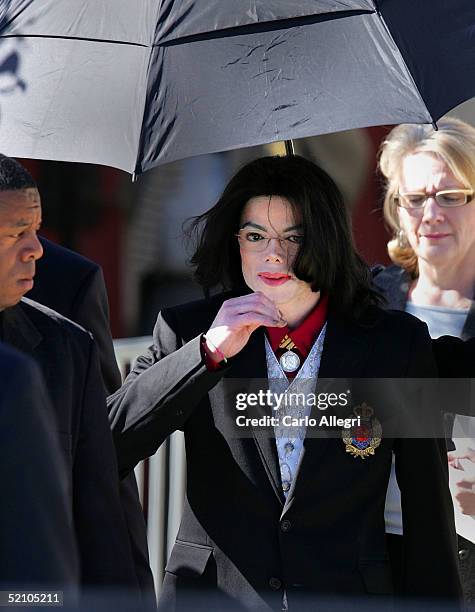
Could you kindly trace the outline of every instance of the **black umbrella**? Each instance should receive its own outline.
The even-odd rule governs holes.
[[[10,87],[0,90],[0,150],[13,156],[100,163],[138,173],[159,164],[194,155],[365,126],[405,122],[431,123],[459,103],[475,95],[475,3],[471,0],[131,0],[4,0],[0,12],[0,69],[11,70]],[[10,60],[2,63],[2,51]]]

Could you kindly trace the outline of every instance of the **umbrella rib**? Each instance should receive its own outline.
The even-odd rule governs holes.
[[[112,40],[102,39],[98,38],[80,37],[71,36],[51,35],[29,34],[11,34],[1,35],[0,33],[0,39],[13,38],[34,38],[51,39],[74,40],[88,42],[92,42],[107,43],[111,44],[133,46],[137,47],[148,48],[152,46],[148,44],[137,43],[128,41]]]

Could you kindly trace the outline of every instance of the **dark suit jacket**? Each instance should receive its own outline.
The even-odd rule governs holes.
[[[72,251],[41,237],[40,239],[44,251],[43,256],[37,263],[34,286],[27,296],[36,301],[49,307],[82,326],[93,334],[98,347],[103,380],[108,393],[113,393],[121,384],[121,376],[117,366],[110,329],[107,293],[101,268],[94,262]],[[154,584],[149,562],[145,520],[140,503],[134,474],[120,482],[120,495],[131,543],[138,580],[143,591],[151,594],[149,600],[154,601]]]
[[[98,348],[102,375],[108,393],[114,392],[121,384],[121,376],[116,363],[109,322],[109,305],[102,270],[96,263],[74,252],[44,238],[40,237],[44,252],[42,257],[36,263],[36,271],[33,289],[27,294],[28,298],[47,306],[92,332]]]
[[[68,476],[68,495],[72,506],[80,559],[82,584],[93,586],[137,587],[131,551],[119,497],[117,466],[107,418],[104,393],[95,346],[91,335],[77,325],[44,306],[23,298],[22,302],[3,311],[3,335],[5,342],[30,355],[39,363],[51,398]]]
[[[393,592],[385,547],[384,504],[393,450],[396,455],[398,478],[403,497],[405,530],[408,535],[405,558],[405,593],[433,597],[458,597],[460,593],[451,502],[447,482],[447,464],[443,439],[383,439],[374,456],[361,460],[346,453],[340,430],[337,437],[313,438],[307,435],[298,478],[286,501],[283,497],[273,430],[252,430],[247,438],[228,430],[228,419],[235,415],[236,384],[245,387],[250,378],[267,378],[262,327],[254,333],[245,348],[223,369],[212,373],[205,368],[200,349],[200,337],[209,327],[225,295],[210,299],[164,310],[158,317],[151,351],[137,360],[123,387],[108,399],[121,471],[130,470],[140,459],[153,453],[170,432],[181,428],[185,434],[187,461],[187,493],[182,524],[168,564],[160,605],[166,610],[180,609],[183,593],[199,586],[220,592],[247,609],[280,609],[284,587],[289,595],[289,607],[299,592],[361,595]],[[355,323],[329,317],[319,378],[433,377],[436,371],[426,326],[404,313],[386,313],[374,307],[366,313],[365,322]],[[413,477],[414,461],[425,472],[427,491]],[[434,552],[434,531],[442,535]]]
[[[41,590],[74,587],[78,580],[78,559],[75,539],[72,527],[72,511],[67,494],[67,482],[65,466],[52,423],[55,419],[38,366],[28,358],[0,343],[0,481],[2,485],[2,501],[0,505],[0,585],[3,590],[42,588]]]

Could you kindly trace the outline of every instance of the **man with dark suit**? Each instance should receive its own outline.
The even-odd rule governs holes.
[[[2,502],[0,506],[0,586],[3,590],[40,588],[45,589],[76,589],[79,573],[77,550],[72,524],[72,509],[67,493],[66,467],[60,452],[58,440],[51,426],[55,419],[38,366],[29,358],[0,343],[0,481],[2,485]]]
[[[43,249],[43,256],[37,261],[33,288],[27,294],[28,298],[45,305],[80,325],[93,334],[98,350],[103,380],[108,394],[114,392],[121,384],[121,376],[116,362],[110,328],[108,299],[102,269],[94,262],[43,237],[38,237]]]
[[[37,262],[33,289],[27,294],[29,298],[47,306],[80,325],[92,333],[98,347],[103,380],[108,394],[112,394],[121,385],[121,378],[115,358],[109,322],[109,310],[107,293],[101,268],[91,260],[44,238],[39,237],[43,250],[43,256]],[[138,581],[144,596],[149,602],[154,602],[154,585],[149,563],[145,521],[139,499],[135,477],[132,472],[128,477],[122,480],[119,487],[122,505],[129,533]]]
[[[1,333],[5,342],[32,356],[40,365],[56,416],[55,423],[67,468],[68,494],[73,509],[74,527],[79,551],[81,584],[92,587],[112,587],[136,590],[138,586],[130,545],[119,496],[117,466],[107,419],[104,390],[95,345],[91,335],[82,328],[44,306],[21,297],[33,287],[36,260],[43,254],[37,235],[41,222],[41,206],[38,192],[28,173],[14,160],[2,156],[0,160],[0,308],[3,316]]]
[[[437,371],[426,326],[406,314],[381,311],[366,268],[355,252],[344,202],[331,178],[309,161],[296,157],[266,157],[249,163],[233,177],[215,206],[196,220],[198,245],[192,260],[196,277],[207,290],[222,285],[233,291],[164,310],[159,314],[149,351],[137,359],[123,386],[108,399],[121,471],[126,473],[142,458],[153,453],[174,429],[184,431],[187,459],[187,491],[182,521],[166,570],[159,608],[165,611],[206,609],[302,611],[302,596],[308,597],[309,610],[323,608],[317,597],[346,597],[346,604],[367,596],[369,605],[381,605],[381,596],[395,594],[385,541],[384,506],[393,450],[403,501],[405,533],[403,596],[456,602],[460,596],[453,515],[448,485],[442,417],[428,402],[418,401],[417,411],[407,410],[396,394],[385,392],[384,379],[396,379],[395,390],[405,383],[401,379],[432,379]],[[323,411],[313,400],[331,384],[344,394]],[[423,428],[393,431],[387,425],[418,420]],[[334,420],[360,416],[360,423],[345,424]],[[292,404],[292,390],[305,397]],[[323,414],[333,418],[333,424],[320,419]]]

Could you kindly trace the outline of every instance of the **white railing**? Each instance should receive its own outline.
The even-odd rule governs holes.
[[[186,463],[183,432],[176,432],[170,436],[153,457],[140,463],[135,470],[140,498],[146,519],[151,568],[153,573],[157,595],[161,589],[165,566],[175,540],[181,518],[185,491]],[[123,378],[127,375],[135,358],[144,352],[152,342],[151,336],[114,340],[114,347],[117,361]]]

